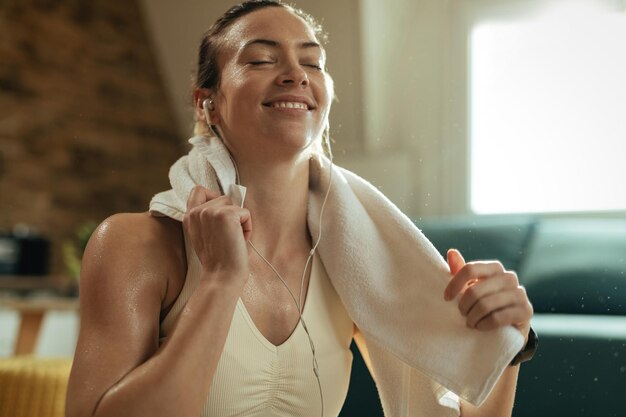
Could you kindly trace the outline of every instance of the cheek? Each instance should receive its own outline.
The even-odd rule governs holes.
[[[331,100],[334,93],[334,81],[330,74],[326,72],[323,73],[324,77],[324,83],[327,93],[331,98]]]
[[[222,73],[220,85],[219,89],[222,97],[221,97],[226,107],[237,107],[244,103],[246,98],[250,96],[254,91],[254,82],[244,73],[243,69],[235,69],[226,67]]]
[[[324,105],[326,108],[324,112],[325,117],[327,117],[330,110],[331,105],[334,95],[334,83],[332,77],[328,73],[324,73],[324,78],[322,86],[323,88],[322,94],[323,100]]]

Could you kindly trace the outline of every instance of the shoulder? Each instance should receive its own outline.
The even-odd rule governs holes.
[[[92,235],[83,255],[80,278],[80,329],[68,389],[68,415],[92,415],[83,410],[92,410],[105,393],[126,375],[155,354],[159,346],[160,324],[160,314],[176,279],[181,273],[181,255],[184,251],[181,226],[168,219],[151,217],[148,213],[116,214],[102,222]]]
[[[93,233],[84,253],[81,272],[81,294],[84,286],[94,286],[115,291],[130,287],[136,289],[140,287],[154,294],[158,293],[163,308],[167,305],[169,300],[177,295],[186,271],[186,260],[181,222],[163,217],[155,217],[147,213],[123,213],[113,215],[102,222]]]
[[[115,214],[103,221],[98,227],[93,235],[97,242],[108,243],[113,240],[130,244],[149,244],[167,247],[172,240],[178,239],[182,242],[182,229],[178,221],[165,217],[155,217],[146,212],[142,213],[123,213]]]

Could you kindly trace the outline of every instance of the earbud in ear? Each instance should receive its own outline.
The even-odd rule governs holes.
[[[213,135],[221,139],[222,139],[221,135],[217,132],[217,126],[211,124],[211,120],[209,112],[215,110],[215,106],[214,102],[212,98],[208,98],[202,101],[202,110],[205,117],[205,120],[209,128]]]
[[[215,110],[214,102],[212,99],[208,98],[202,102],[202,107],[205,118],[206,123],[210,125],[210,120],[209,111],[211,111]]]
[[[204,100],[202,105],[205,110],[211,111],[215,110],[214,101],[210,98],[208,98]]]

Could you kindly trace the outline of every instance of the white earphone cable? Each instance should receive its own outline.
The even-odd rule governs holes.
[[[304,280],[308,268],[320,242],[322,237],[322,221],[324,211],[332,183],[333,169],[333,156],[328,137],[327,135],[325,144],[329,155],[329,180],[328,185],[320,211],[319,218],[319,232],[317,240],[310,251],[302,273],[300,290],[298,300],[296,298],[286,282],[277,270],[260,252],[250,240],[247,241],[256,254],[268,265],[283,284],[289,293],[297,308],[299,315],[299,320],[308,338],[312,354],[313,366],[313,371],[316,378],[320,396],[321,408],[321,417],[324,417],[324,401],[320,378],[319,369],[314,344],[308,328],[303,317],[302,299],[304,287]],[[203,102],[203,109],[207,124],[212,133],[222,141],[222,138],[209,122],[209,116],[207,106],[208,99]],[[236,175],[236,184],[240,184],[240,178],[237,166],[232,156],[229,151],[229,155],[235,169]]]
[[[297,307],[299,315],[299,323],[301,323],[309,340],[311,350],[313,358],[313,369],[319,389],[321,405],[321,417],[324,417],[324,401],[319,372],[319,368],[316,356],[314,343],[302,314],[303,310],[301,303],[302,299],[304,284],[304,278],[312,258],[321,240],[322,234],[322,222],[325,206],[329,195],[332,182],[333,164],[332,153],[329,153],[330,157],[329,171],[329,182],[322,205],[320,210],[319,223],[320,228],[318,237],[308,256],[301,279],[301,285],[299,297],[297,299],[283,278],[273,265],[263,256],[250,240],[248,242],[252,248],[265,262],[272,270],[286,288]]]
[[[308,256],[301,279],[300,295],[297,299],[283,278],[273,265],[263,256],[250,240],[248,242],[257,255],[262,258],[284,285],[297,307],[299,315],[299,323],[301,323],[309,340],[311,350],[313,359],[313,370],[319,389],[321,405],[321,417],[324,417],[324,401],[319,372],[319,368],[316,356],[315,346],[305,321],[302,315],[303,309],[301,304],[304,286],[304,278],[312,258],[322,238],[322,222],[325,206],[329,195],[332,182],[333,164],[332,153],[329,152],[330,157],[329,172],[329,182],[320,211],[319,220],[319,234],[315,243]]]

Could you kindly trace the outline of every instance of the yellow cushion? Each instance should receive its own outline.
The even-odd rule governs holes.
[[[0,417],[33,417],[37,416],[64,417],[67,386],[72,360],[68,358],[40,358],[29,356],[17,356],[10,358],[0,358]]]

